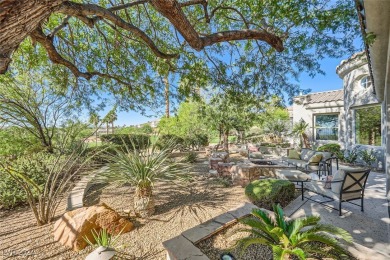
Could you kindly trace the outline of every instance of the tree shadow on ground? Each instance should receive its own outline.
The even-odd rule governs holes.
[[[197,181],[192,183],[182,183],[181,185],[165,187],[159,187],[158,200],[166,201],[164,203],[156,205],[156,209],[155,216],[157,217],[169,213],[164,221],[167,222],[174,221],[185,222],[188,217],[195,218],[198,222],[202,222],[206,219],[210,218],[209,210],[211,209],[220,208],[225,209],[223,205],[226,198],[226,192],[223,192],[223,188],[216,189],[215,186],[202,182]]]

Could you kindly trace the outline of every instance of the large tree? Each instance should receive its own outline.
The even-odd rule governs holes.
[[[180,78],[189,79],[196,77],[217,77],[233,81],[239,76],[249,82],[245,86],[253,86],[262,91],[269,88],[273,91],[285,90],[291,95],[297,93],[298,87],[288,82],[290,77],[298,77],[300,72],[307,71],[312,75],[321,71],[318,61],[326,56],[337,57],[353,51],[353,43],[358,31],[353,1],[335,0],[316,0],[312,1],[290,0],[281,1],[273,0],[222,1],[192,0],[140,0],[136,1],[114,0],[77,0],[72,1],[58,0],[3,0],[0,4],[0,72],[5,73],[16,56],[24,55],[24,66],[36,65],[44,59],[48,59],[67,68],[78,79],[78,84],[88,84],[94,88],[106,88],[119,99],[125,94],[129,99],[119,102],[119,106],[134,109],[154,98],[163,97],[164,85],[156,86],[153,72],[162,58],[169,63],[175,63],[176,73],[180,74]],[[187,88],[179,89],[178,93],[188,94]]]

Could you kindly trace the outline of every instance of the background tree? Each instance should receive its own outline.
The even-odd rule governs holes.
[[[59,125],[71,117],[76,108],[71,101],[72,97],[72,93],[66,92],[59,92],[53,89],[49,81],[41,78],[36,73],[32,79],[27,73],[18,77],[17,80],[0,80],[2,86],[0,89],[0,122],[8,126],[16,126],[24,129],[40,141],[41,145],[49,152],[53,152],[54,147],[53,141]]]
[[[93,124],[93,125],[95,129],[95,143],[97,147],[98,135],[98,127],[100,124],[100,116],[95,112],[91,112],[89,119],[89,123]]]
[[[235,92],[231,92],[222,96],[221,94],[215,94],[205,106],[204,111],[205,118],[208,123],[209,129],[213,129],[219,131],[220,141],[223,145],[223,150],[228,150],[228,137],[231,130],[241,131],[242,135],[259,120],[260,115],[266,112],[267,108],[273,103],[273,99],[269,97],[265,96],[259,98],[251,93]],[[240,139],[244,139],[243,135]]]
[[[102,120],[102,122],[106,124],[106,134],[109,134],[109,124],[111,124],[112,130],[111,128],[111,133],[114,133],[114,121],[116,121],[117,120],[116,107],[115,105],[114,108],[111,109]]]

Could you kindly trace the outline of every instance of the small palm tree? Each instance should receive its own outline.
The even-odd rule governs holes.
[[[110,162],[108,171],[100,176],[104,180],[108,182],[114,182],[120,184],[128,183],[136,187],[134,199],[134,209],[136,214],[142,217],[147,217],[153,214],[155,209],[153,194],[153,185],[156,181],[164,178],[175,177],[179,170],[179,164],[169,160],[169,155],[175,146],[174,142],[168,142],[164,147],[159,150],[157,149],[155,144],[151,145],[149,149],[142,151],[136,149],[136,145],[132,145],[132,149],[125,147],[127,149],[117,149],[116,154],[107,156]]]
[[[306,131],[309,125],[302,119],[299,122],[294,124],[293,127],[292,133],[300,138],[300,147],[309,148],[310,148],[309,139],[306,133]]]
[[[294,255],[301,259],[306,259],[306,257],[315,254],[322,255],[328,257],[339,258],[343,255],[349,255],[347,250],[340,246],[338,240],[333,236],[337,236],[348,243],[352,242],[352,238],[350,234],[343,229],[331,225],[323,224],[319,224],[320,216],[310,216],[288,220],[285,219],[283,211],[279,204],[273,206],[275,216],[274,218],[265,212],[259,209],[255,209],[251,212],[254,218],[246,218],[240,221],[252,229],[242,229],[238,232],[250,232],[251,236],[242,239],[237,242],[244,252],[251,244],[263,244],[271,247],[275,260],[289,259],[290,256]],[[324,250],[324,245],[333,250]]]

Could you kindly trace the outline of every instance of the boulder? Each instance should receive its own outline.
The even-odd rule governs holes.
[[[116,235],[121,232],[124,233],[131,231],[133,228],[133,224],[129,221],[123,218],[115,211],[103,203],[104,204],[81,208],[67,212],[54,224],[53,236],[54,234],[54,240],[59,242],[63,245],[77,251],[84,249],[87,245],[87,244],[84,238],[87,237],[91,242],[95,242],[92,234],[92,229],[94,229],[98,232],[102,229],[106,229],[109,234]]]

